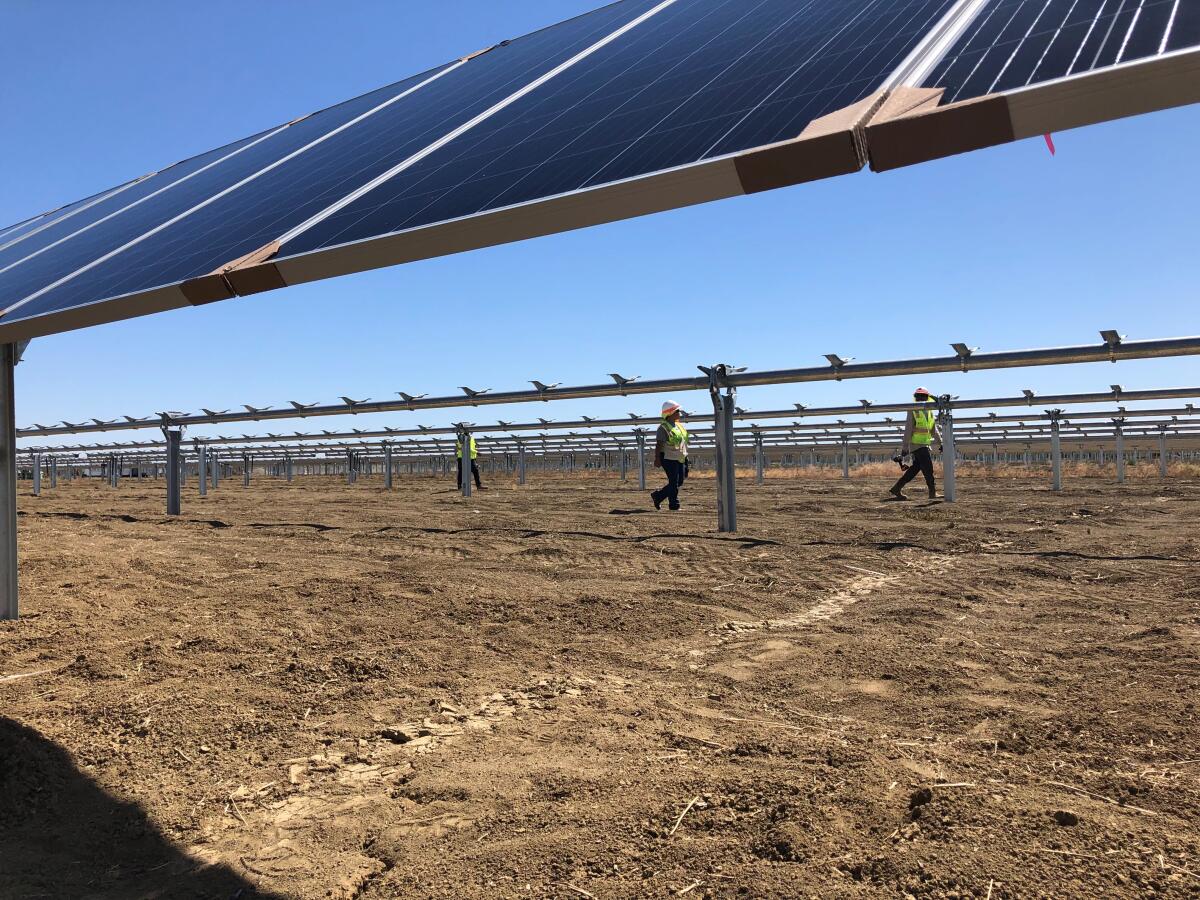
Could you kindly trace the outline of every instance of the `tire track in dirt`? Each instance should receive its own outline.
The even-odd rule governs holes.
[[[707,633],[710,645],[688,649],[681,654],[688,657],[690,670],[705,669],[738,680],[748,679],[756,668],[780,666],[803,650],[789,639],[776,638],[763,640],[762,636],[769,632],[798,631],[839,617],[852,607],[882,590],[907,578],[919,567],[922,576],[943,576],[956,564],[953,556],[906,550],[900,560],[905,569],[891,573],[845,564],[838,564],[855,574],[832,589],[818,602],[790,615],[756,621],[738,620],[728,621]]]

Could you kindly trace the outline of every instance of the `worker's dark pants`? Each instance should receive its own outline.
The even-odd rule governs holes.
[[[476,460],[471,460],[471,469],[476,487],[482,487],[481,483],[479,470]],[[457,459],[457,467],[456,484],[461,487],[462,481],[462,460],[461,457]]]
[[[664,471],[668,479],[668,484],[651,495],[659,504],[664,499],[668,501],[670,509],[679,509],[680,505],[678,496],[679,490],[687,476],[686,466],[684,462],[663,458],[662,463]]]
[[[916,477],[918,473],[923,474],[930,494],[935,494],[936,490],[932,455],[929,446],[915,448],[912,455],[912,465],[905,471],[896,484],[894,489],[901,489]]]

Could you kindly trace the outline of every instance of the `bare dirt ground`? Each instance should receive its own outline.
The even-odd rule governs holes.
[[[653,512],[643,494],[613,478],[572,477],[501,483],[465,502],[444,482],[402,479],[388,496],[376,481],[225,482],[202,501],[189,481],[182,518],[164,517],[162,482],[125,483],[115,492],[93,479],[21,499],[22,621],[0,624],[0,893],[4,898],[795,897],[1200,897],[1200,480],[1072,481],[1056,496],[1040,481],[961,479],[958,505],[879,503],[885,480],[744,482],[738,536],[715,534],[713,481],[689,481],[682,513]]]

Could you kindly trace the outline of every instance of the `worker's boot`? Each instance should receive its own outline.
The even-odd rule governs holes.
[[[650,495],[656,511],[661,509],[662,498],[657,491],[650,493]]]
[[[903,492],[900,486],[897,484],[892,487],[889,492],[896,500],[907,501],[909,498]]]

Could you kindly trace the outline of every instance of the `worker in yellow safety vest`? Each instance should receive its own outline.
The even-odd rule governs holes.
[[[911,452],[912,462],[889,492],[897,500],[909,500],[902,489],[920,473],[924,476],[930,500],[937,498],[931,446],[936,441],[941,452],[941,437],[937,427],[934,402],[928,390],[922,387],[914,391],[914,401],[918,406],[907,414],[901,457],[908,456]]]
[[[470,442],[470,465],[475,484],[478,489],[484,489],[480,477],[479,469],[476,461],[478,456],[478,451],[475,437],[471,435]],[[457,461],[457,477],[456,484],[462,485],[462,444],[461,439],[457,439],[455,444]]]
[[[656,509],[660,509],[662,501],[667,499],[670,510],[680,510],[679,491],[688,474],[688,430],[679,422],[682,412],[679,404],[668,401],[662,405],[662,419],[656,434],[654,466],[663,469],[668,479],[667,485],[653,492],[651,497]]]

